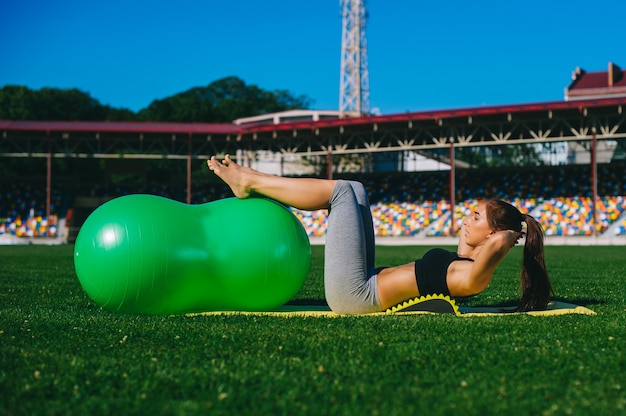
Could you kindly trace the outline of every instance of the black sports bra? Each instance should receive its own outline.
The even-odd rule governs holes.
[[[448,266],[453,262],[458,260],[465,261],[474,261],[473,259],[465,257],[461,257],[456,253],[440,248],[436,248],[428,251],[422,258],[415,261],[415,273],[418,289],[420,296],[432,295],[437,294],[450,295],[446,279]]]

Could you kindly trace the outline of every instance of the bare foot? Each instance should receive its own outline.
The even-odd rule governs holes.
[[[247,168],[242,167],[231,160],[229,155],[227,154],[221,162],[213,155],[207,162],[207,166],[230,187],[237,198],[246,198],[250,195],[252,191],[246,184],[246,177],[249,172],[246,171]]]

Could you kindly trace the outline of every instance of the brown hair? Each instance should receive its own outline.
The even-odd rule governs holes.
[[[526,238],[524,248],[522,269],[520,279],[520,287],[522,296],[516,311],[542,310],[546,308],[550,299],[550,295],[554,293],[547,271],[544,258],[543,230],[541,224],[534,218],[527,214],[522,214],[515,206],[500,200],[490,200],[485,202],[487,217],[492,230],[510,230],[522,232],[522,222],[526,222]]]

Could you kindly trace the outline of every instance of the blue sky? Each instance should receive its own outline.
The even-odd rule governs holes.
[[[276,0],[256,1],[234,0],[121,1],[33,0],[7,0],[0,3],[0,85],[23,85],[36,90],[42,87],[79,88],[104,104],[137,111],[154,101],[231,75],[267,90],[285,90],[312,98],[314,109],[338,109],[341,45],[341,21],[339,0]],[[367,28],[371,106],[383,114],[439,109],[561,100],[577,65],[588,71],[606,71],[609,60],[626,69],[626,36],[623,27],[626,5],[624,0],[566,1],[445,1],[369,0]]]

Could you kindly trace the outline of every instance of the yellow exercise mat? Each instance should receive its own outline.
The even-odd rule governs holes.
[[[596,315],[597,313],[585,307],[559,301],[551,302],[546,310],[542,311],[518,312],[513,312],[514,307],[457,307],[455,302],[446,297],[446,299],[437,295],[428,299],[422,298],[414,300],[415,304],[430,303],[424,301],[429,301],[434,300],[438,301],[444,299],[450,303],[455,311],[401,310],[392,310],[393,308],[385,312],[369,314],[369,316],[398,315],[441,314],[453,314],[464,317],[499,316],[532,315],[533,316],[547,316],[569,314],[573,314]],[[293,317],[336,317],[355,316],[335,313],[328,306],[312,305],[285,305],[274,311],[260,312],[228,311],[218,311],[189,314],[190,316],[223,315],[234,314],[264,316]]]

